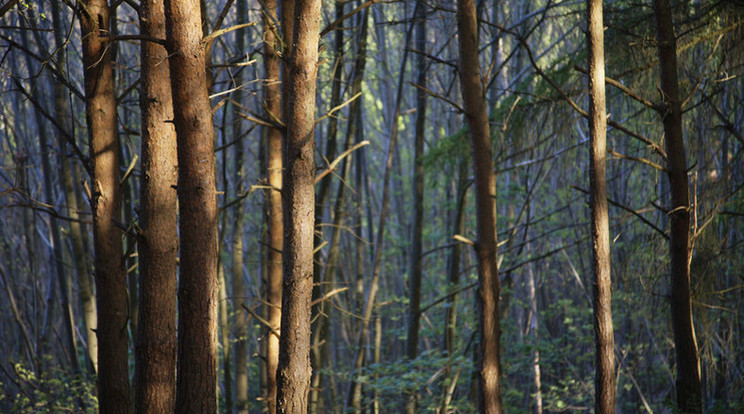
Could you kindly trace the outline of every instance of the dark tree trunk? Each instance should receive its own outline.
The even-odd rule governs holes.
[[[417,89],[414,162],[413,181],[413,218],[411,226],[411,242],[409,288],[409,310],[406,352],[408,359],[415,360],[418,354],[422,271],[422,251],[424,204],[424,168],[423,164],[424,150],[424,139],[426,120],[426,94],[422,89]],[[419,52],[416,56],[416,69],[418,73],[417,85],[426,87],[426,62],[424,54],[426,46],[426,33],[425,6],[422,4],[417,7],[414,48]],[[416,411],[416,394],[414,393],[409,399],[407,410],[411,414]]]
[[[477,234],[476,250],[478,261],[478,284],[477,299],[479,318],[479,331],[480,335],[478,368],[479,378],[478,408],[481,413],[501,414],[500,365],[500,331],[499,302],[500,286],[497,261],[495,183],[494,168],[485,95],[483,89],[479,66],[478,49],[478,29],[475,0],[458,0],[457,18],[460,59],[459,72],[466,117],[470,128],[470,137],[475,179]]]
[[[93,170],[91,194],[91,203],[93,215],[94,260],[98,315],[98,324],[96,332],[99,342],[98,394],[100,411],[104,413],[129,413],[130,391],[128,365],[127,328],[128,306],[126,277],[122,247],[122,234],[115,224],[121,220],[121,194],[119,180],[119,170],[120,160],[116,118],[116,100],[110,48],[106,38],[110,33],[110,10],[106,0],[87,0],[80,3],[80,17],[85,85],[86,117],[89,129],[91,160]]]
[[[178,163],[178,195],[180,226],[180,277],[178,289],[178,363],[176,413],[215,413],[217,409],[217,320],[218,298],[217,259],[217,217],[213,141],[213,125],[205,64],[205,46],[202,40],[199,0],[165,0],[166,27],[177,143]]]
[[[659,54],[662,102],[661,112],[668,160],[666,168],[671,196],[670,215],[670,259],[671,311],[673,332],[677,362],[677,373],[676,386],[678,407],[682,413],[702,413],[702,395],[699,357],[692,316],[690,281],[690,249],[689,245],[690,217],[690,206],[685,152],[682,125],[677,68],[676,45],[671,8],[668,0],[655,0],[654,5],[657,33],[657,45]]]
[[[613,328],[611,302],[611,279],[608,210],[605,172],[606,158],[606,134],[607,126],[605,98],[605,71],[602,0],[587,0],[588,14],[588,31],[587,35],[589,51],[590,114],[589,121],[591,138],[590,153],[590,166],[591,222],[593,246],[593,268],[594,274],[593,293],[594,323],[596,352],[595,399],[595,412],[599,414],[615,414],[616,387]]]
[[[141,58],[140,103],[142,122],[142,172],[140,225],[142,230],[138,235],[138,245],[140,277],[139,284],[139,320],[136,340],[135,391],[135,412],[174,412],[176,397],[176,307],[178,235],[177,228],[177,194],[174,188],[178,181],[176,134],[173,124],[168,121],[173,119],[173,110],[169,66],[162,63],[167,59],[167,51],[163,46],[152,42],[141,42]],[[165,15],[162,1],[145,1],[140,3],[140,26],[142,34],[156,38],[165,38]]]

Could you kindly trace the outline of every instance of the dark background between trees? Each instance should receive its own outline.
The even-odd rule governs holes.
[[[598,109],[591,99],[587,1],[460,1],[184,1],[158,2],[87,0],[7,1],[0,8],[0,391],[1,412],[132,412],[265,412],[594,412],[614,405],[619,413],[744,412],[744,191],[744,7],[736,1],[604,2],[604,51],[607,151],[589,151],[597,140],[588,120]],[[600,387],[595,406],[595,260],[591,209],[600,190],[590,180],[590,153],[605,166],[614,364],[614,393]],[[487,258],[487,193],[489,169],[494,171],[497,257]],[[496,386],[486,380],[489,357],[496,361]],[[497,278],[486,274],[481,263],[498,262]]]

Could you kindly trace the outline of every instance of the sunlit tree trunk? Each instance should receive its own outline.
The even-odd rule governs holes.
[[[478,28],[475,4],[474,0],[457,0],[457,18],[460,61],[459,70],[465,113],[470,130],[470,137],[475,179],[477,235],[476,250],[478,261],[478,284],[477,299],[479,318],[479,356],[478,367],[479,379],[478,408],[481,413],[497,414],[501,413],[500,367],[500,331],[499,302],[500,286],[497,263],[495,181],[493,160],[485,95],[481,81],[478,53]]]
[[[141,45],[141,56],[140,103],[142,122],[142,170],[140,220],[141,230],[138,235],[138,246],[140,277],[139,284],[139,320],[136,340],[135,391],[135,412],[172,412],[175,406],[176,380],[176,307],[178,234],[177,229],[177,194],[174,188],[177,184],[178,172],[175,128],[171,122],[173,115],[169,67],[165,63],[168,53],[163,46],[152,42],[144,41]],[[165,39],[165,16],[162,0],[140,2],[140,29],[143,35]]]
[[[608,211],[605,171],[606,159],[606,140],[607,120],[605,100],[605,74],[602,0],[587,0],[588,16],[588,29],[587,36],[589,51],[590,115],[589,119],[590,133],[590,191],[591,221],[593,248],[593,259],[592,264],[594,276],[593,289],[593,299],[595,342],[596,351],[595,358],[595,412],[599,414],[615,414],[616,389],[614,347],[614,333],[611,306],[611,280]]]
[[[313,261],[314,207],[315,193],[314,189],[315,167],[314,153],[315,97],[321,0],[296,0],[294,12],[294,33],[287,66],[288,75],[283,83],[286,89],[285,118],[286,127],[285,146],[283,153],[283,179],[282,196],[285,236],[283,247],[283,281],[281,333],[277,379],[277,413],[307,413],[311,375],[310,356],[310,331]]]
[[[270,327],[266,331],[266,377],[267,383],[265,399],[270,413],[276,412],[276,374],[279,352],[279,338],[276,334],[280,332],[282,297],[282,259],[283,237],[282,200],[281,192],[282,186],[282,131],[278,128],[270,127],[265,130],[267,138],[267,172],[269,188],[268,195],[268,236],[269,240],[267,265],[266,288],[268,306],[267,317]],[[266,0],[264,4],[264,47],[265,83],[264,90],[265,108],[268,118],[275,121],[282,120],[282,95],[280,81],[279,55],[281,40],[279,36],[277,22],[277,0]]]
[[[81,2],[79,11],[82,41],[85,85],[86,117],[89,130],[91,159],[93,170],[91,189],[91,203],[93,215],[94,256],[95,278],[97,290],[98,325],[96,332],[99,342],[98,394],[100,411],[106,413],[125,413],[129,412],[130,392],[128,362],[127,332],[128,306],[126,278],[122,245],[122,234],[115,223],[121,220],[121,195],[119,179],[120,160],[116,118],[116,100],[110,50],[106,38],[110,33],[110,10],[106,0],[87,0]]]
[[[677,366],[676,390],[678,407],[682,413],[702,413],[702,395],[699,357],[692,316],[690,281],[690,207],[686,160],[682,122],[682,115],[677,70],[676,42],[673,25],[672,11],[668,0],[654,0],[654,6],[657,34],[657,44],[659,57],[662,100],[661,112],[668,160],[666,168],[671,196],[670,215],[670,256],[671,314]]]
[[[178,363],[176,413],[215,413],[217,409],[217,330],[218,290],[217,267],[217,218],[214,157],[213,152],[213,123],[208,95],[204,44],[202,40],[199,0],[165,0],[166,27],[177,143],[178,163],[178,197],[180,225],[180,271],[178,291]]]

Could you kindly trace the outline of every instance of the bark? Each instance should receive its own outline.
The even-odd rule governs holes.
[[[593,300],[595,343],[595,412],[599,414],[615,414],[616,386],[614,348],[614,334],[611,304],[611,278],[609,232],[606,180],[606,141],[607,119],[605,99],[605,72],[602,0],[587,0],[588,16],[588,30],[587,35],[589,51],[590,115],[589,119],[590,133],[590,197],[593,256],[592,266],[594,274],[593,291]]]
[[[312,277],[313,270],[314,192],[315,165],[314,158],[315,96],[318,57],[319,28],[321,0],[299,0],[295,2],[294,16],[293,39],[287,67],[288,73],[285,83],[287,100],[285,104],[286,133],[283,160],[284,165],[282,195],[285,236],[283,247],[283,289],[281,326],[284,327],[280,340],[279,364],[277,370],[277,413],[307,413],[311,375],[310,352]]]
[[[500,334],[499,301],[500,287],[497,262],[495,180],[486,101],[481,81],[478,53],[478,29],[475,2],[471,0],[458,0],[457,21],[460,59],[459,72],[465,112],[470,130],[470,138],[475,180],[477,235],[476,251],[478,262],[478,284],[477,299],[480,335],[478,369],[479,381],[478,408],[481,413],[497,414],[502,412],[500,382]]]
[[[417,89],[417,94],[414,154],[413,189],[413,218],[411,226],[411,242],[409,288],[409,312],[406,351],[408,359],[413,360],[418,356],[422,271],[422,251],[424,204],[424,167],[423,163],[424,151],[424,137],[426,122],[426,94],[422,89]],[[414,48],[420,52],[416,56],[416,66],[418,73],[417,85],[426,87],[426,63],[424,54],[426,42],[425,6],[421,5],[417,7]],[[416,392],[409,397],[407,411],[411,414],[416,412],[417,399]]]
[[[135,412],[172,412],[175,406],[176,390],[176,309],[177,269],[176,263],[178,246],[177,219],[177,194],[173,187],[177,185],[178,173],[176,134],[173,124],[166,121],[173,119],[173,108],[170,83],[170,73],[168,65],[164,64],[168,52],[163,46],[152,42],[141,42],[141,75],[140,104],[142,120],[142,167],[140,227],[138,246],[140,275],[139,286],[139,319],[135,353],[136,357],[135,374]],[[143,35],[165,39],[165,15],[162,1],[145,1],[140,3],[140,27]]]
[[[167,44],[168,48],[178,156],[178,195],[181,249],[180,258],[180,276],[178,290],[178,364],[176,412],[213,413],[217,411],[217,314],[218,306],[217,251],[217,218],[214,157],[213,152],[213,123],[208,95],[204,45],[201,39],[201,20],[198,0],[165,0]]]
[[[276,127],[266,129],[268,149],[267,154],[267,171],[269,188],[268,195],[268,233],[269,241],[267,270],[267,283],[268,321],[271,328],[266,330],[266,362],[267,378],[266,397],[269,413],[276,412],[276,374],[279,352],[279,338],[273,332],[280,332],[282,293],[282,258],[283,232],[281,191],[282,187],[282,131]],[[264,4],[265,78],[265,109],[270,119],[282,120],[282,96],[280,86],[279,52],[281,44],[276,23],[277,13],[277,0],[266,0]]]
[[[662,101],[661,112],[668,159],[666,169],[669,182],[671,200],[670,213],[670,272],[672,325],[677,362],[677,373],[676,386],[678,407],[682,413],[702,413],[702,395],[699,356],[692,316],[690,281],[690,207],[686,161],[682,124],[682,115],[677,70],[676,45],[671,8],[668,0],[654,0],[654,6],[657,34],[657,45],[659,54]]]
[[[99,342],[99,367],[98,384],[99,410],[105,413],[125,413],[129,411],[130,391],[128,367],[127,329],[128,307],[126,277],[122,247],[122,234],[114,223],[121,220],[121,195],[119,183],[119,170],[120,160],[116,119],[116,100],[110,50],[105,38],[110,32],[110,10],[106,0],[87,0],[81,2],[79,11],[82,41],[85,89],[86,116],[89,132],[92,170],[91,203],[93,217],[94,260],[98,315],[98,326],[96,332]]]

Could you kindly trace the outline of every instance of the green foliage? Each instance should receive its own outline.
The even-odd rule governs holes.
[[[17,362],[12,365],[20,388],[13,396],[0,396],[0,406],[4,406],[6,397],[10,400],[11,412],[22,414],[60,413],[70,412],[79,413],[98,413],[98,403],[95,393],[95,383],[94,379],[87,378],[67,372],[56,366],[52,367],[46,372],[40,376],[31,369],[27,368],[21,362]],[[7,391],[8,387],[2,387]]]

